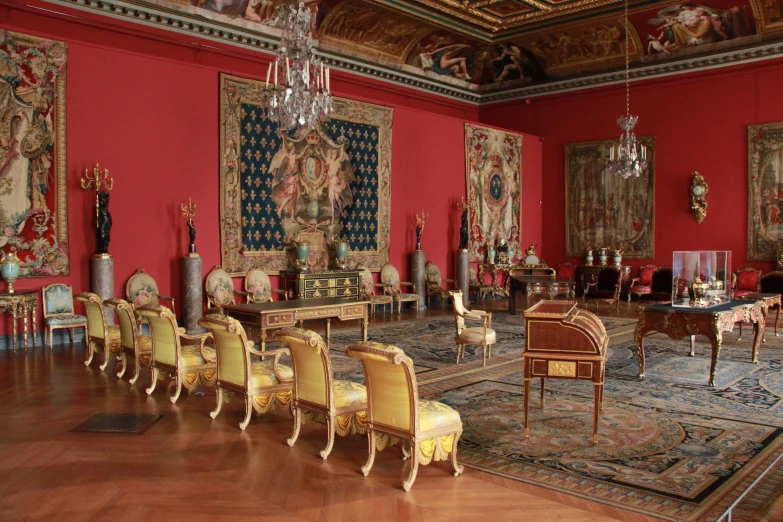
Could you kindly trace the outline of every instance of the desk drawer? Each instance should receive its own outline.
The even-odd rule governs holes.
[[[358,277],[342,277],[336,279],[336,287],[340,288],[352,286],[358,286]]]
[[[358,296],[358,287],[354,286],[348,287],[340,287],[336,289],[334,297],[349,298]]]
[[[321,289],[329,289],[331,280],[327,279],[308,279],[304,280],[304,290]]]
[[[334,297],[333,291],[328,288],[321,288],[319,289],[305,290],[304,295],[305,299],[317,298]]]

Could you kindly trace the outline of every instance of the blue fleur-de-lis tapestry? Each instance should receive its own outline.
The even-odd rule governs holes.
[[[311,250],[310,261],[315,268],[328,266],[330,243],[339,237],[349,243],[348,264],[361,264],[377,271],[388,261],[389,240],[392,109],[343,99],[333,99],[334,109],[331,120],[319,129],[280,136],[275,123],[267,118],[261,104],[263,88],[257,81],[221,75],[221,139],[222,149],[220,197],[222,264],[232,274],[241,274],[255,266],[273,274],[289,266],[292,258],[290,239],[309,241]]]

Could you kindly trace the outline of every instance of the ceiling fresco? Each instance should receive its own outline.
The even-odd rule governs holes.
[[[611,0],[305,0],[305,4],[318,11],[316,34],[321,49],[454,87],[479,93],[493,92],[622,69],[624,64],[625,28],[621,1]],[[666,2],[633,2],[630,9],[629,53],[632,64],[675,62],[684,58],[742,48],[783,39],[783,0],[704,0],[700,3]],[[276,9],[284,0],[136,0],[136,4],[151,4],[258,33],[276,35]]]

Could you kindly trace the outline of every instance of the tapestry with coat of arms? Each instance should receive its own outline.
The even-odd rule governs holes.
[[[223,267],[232,275],[240,275],[257,266],[272,275],[291,266],[295,241],[310,244],[309,265],[314,269],[329,268],[330,249],[338,239],[349,243],[348,266],[360,264],[376,272],[389,260],[391,177],[391,143],[392,109],[335,97],[330,121],[315,130],[304,129],[289,135],[279,136],[275,123],[267,119],[262,108],[263,82],[223,74],[221,78],[221,105],[220,136],[222,152],[220,175],[221,258]]]
[[[468,246],[470,261],[486,261],[486,245],[497,245],[501,240],[505,240],[508,246],[509,258],[512,263],[518,262],[521,257],[520,241],[521,221],[522,135],[473,124],[465,123],[465,134],[467,189],[467,199],[470,206],[469,217],[469,227],[470,231]]]
[[[67,44],[0,30],[0,254],[14,250],[21,261],[20,277],[43,277],[69,274],[65,137],[65,81]]]

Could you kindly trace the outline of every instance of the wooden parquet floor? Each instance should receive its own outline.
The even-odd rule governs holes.
[[[0,520],[112,520],[116,521],[183,520],[399,521],[504,520],[559,521],[648,520],[652,518],[467,468],[461,477],[452,478],[447,462],[421,467],[413,490],[407,494],[400,488],[408,466],[394,447],[379,454],[369,477],[363,477],[359,469],[367,457],[366,439],[359,436],[338,437],[327,462],[317,455],[326,443],[325,428],[319,424],[306,424],[294,449],[285,445],[293,426],[288,411],[255,416],[244,433],[237,428],[244,414],[240,400],[227,404],[214,422],[208,415],[215,402],[214,392],[184,394],[176,406],[168,403],[166,386],[159,386],[151,398],[144,393],[149,377],[146,371],[133,387],[110,371],[101,374],[95,361],[89,369],[83,365],[84,345],[61,345],[52,350],[0,351]],[[102,434],[69,431],[97,412],[160,413],[166,416],[142,435]],[[375,321],[399,320],[398,316],[380,314]],[[402,320],[416,317],[416,312],[403,313]],[[451,313],[434,309],[429,314]]]

